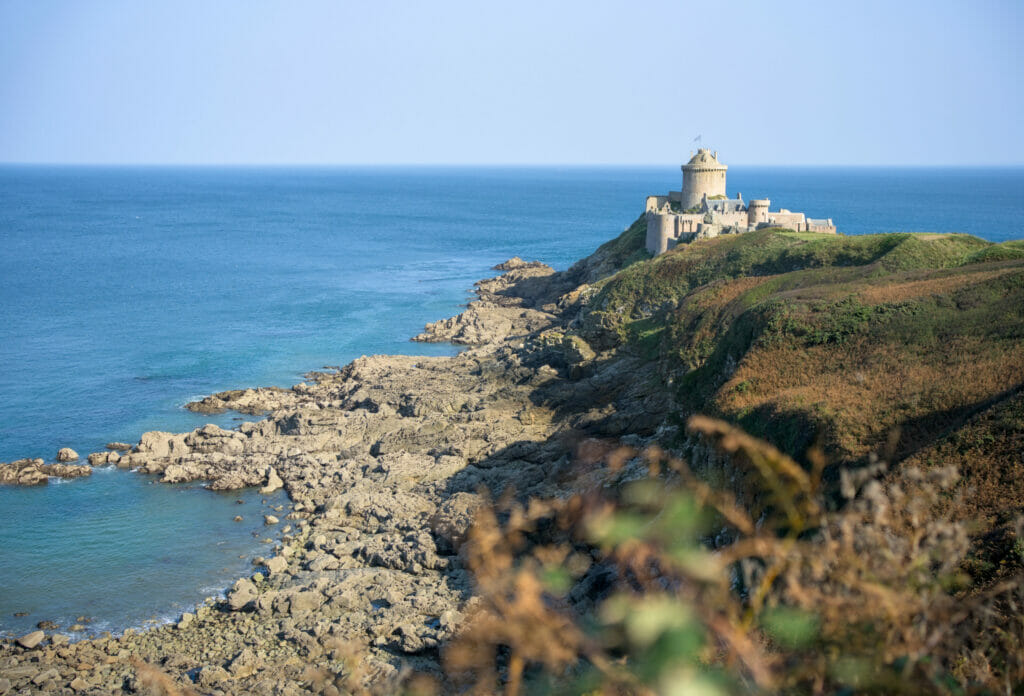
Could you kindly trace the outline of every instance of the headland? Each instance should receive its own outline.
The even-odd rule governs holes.
[[[314,372],[295,387],[223,392],[189,406],[205,413],[227,408],[268,415],[231,431],[210,425],[187,433],[147,433],[129,452],[93,453],[89,464],[116,461],[171,482],[202,480],[219,489],[284,487],[292,503],[286,512],[265,522],[281,536],[273,555],[254,559],[254,573],[170,626],[73,643],[58,631],[42,631],[0,644],[0,694],[40,691],[93,694],[186,688],[221,694],[289,694],[325,692],[324,674],[353,676],[361,685],[396,685],[411,670],[441,677],[441,652],[481,604],[464,552],[475,513],[501,493],[519,500],[566,500],[622,474],[599,454],[621,445],[640,451],[655,443],[685,456],[702,480],[724,482],[753,509],[761,494],[730,459],[714,455],[703,438],[685,430],[688,417],[701,412],[736,423],[798,459],[811,449],[822,452],[837,500],[878,499],[880,487],[908,486],[901,473],[912,467],[959,466],[961,494],[929,513],[944,521],[983,520],[965,543],[963,560],[973,587],[987,587],[1019,571],[1012,526],[1024,495],[1020,435],[1024,376],[1024,248],[1018,243],[993,244],[967,235],[877,235],[854,237],[768,227],[695,241],[651,258],[649,210],[622,234],[564,272],[514,258],[496,267],[502,275],[476,283],[476,297],[460,315],[428,325],[417,341],[449,341],[467,348],[453,357],[369,356],[332,371]],[[573,574],[566,605],[584,615],[616,581],[612,565],[595,550]],[[725,532],[706,543],[726,547],[732,537]]]

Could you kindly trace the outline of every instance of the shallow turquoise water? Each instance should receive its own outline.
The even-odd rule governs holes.
[[[455,313],[475,280],[488,275],[490,266],[516,254],[564,268],[622,230],[639,214],[645,195],[679,188],[678,167],[632,169],[526,168],[237,169],[0,167],[0,461],[26,456],[52,457],[64,445],[86,454],[113,440],[135,441],[146,429],[187,430],[212,420],[229,428],[235,416],[195,416],[180,407],[192,398],[228,388],[300,382],[302,372],[372,353],[450,353],[451,347],[407,343],[425,322]],[[152,485],[148,477],[105,470],[89,478],[33,490],[0,487],[0,631],[20,631],[44,619],[89,615],[114,630],[157,616],[171,616],[248,570],[248,556],[260,552],[260,501],[251,491],[235,497],[187,487]],[[830,216],[845,233],[888,231],[962,231],[997,240],[1024,237],[1019,221],[1024,210],[1024,169],[732,169],[728,189],[817,217]],[[241,509],[246,523],[230,522]]]

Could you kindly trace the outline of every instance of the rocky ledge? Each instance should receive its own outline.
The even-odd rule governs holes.
[[[172,624],[143,632],[70,643],[63,634],[33,635],[0,643],[0,694],[31,692],[102,694],[140,691],[162,678],[210,694],[297,694],[318,690],[306,666],[341,673],[356,653],[365,679],[381,684],[404,669],[438,672],[439,646],[456,631],[473,602],[471,582],[459,553],[463,537],[488,491],[544,496],[565,494],[587,481],[587,464],[575,455],[581,444],[605,437],[640,440],[660,426],[667,405],[650,363],[599,354],[562,332],[578,313],[581,281],[593,271],[585,264],[560,274],[545,265],[514,259],[498,267],[504,274],[476,284],[477,298],[460,316],[430,325],[418,340],[458,342],[468,348],[454,357],[364,356],[339,370],[311,373],[307,382],[290,390],[260,389],[218,394],[189,406],[197,411],[233,408],[268,416],[230,431],[210,425],[189,433],[146,433],[131,451],[106,451],[89,455],[90,464],[115,464],[158,475],[166,482],[205,480],[218,490],[260,485],[266,492],[282,485],[292,502],[276,526],[280,540],[270,557],[254,559],[256,574],[236,581],[222,601],[211,600]]]
[[[188,410],[199,413],[213,414],[231,410],[250,415],[260,415],[292,403],[289,391],[276,387],[261,387],[256,389],[232,390],[205,397],[201,400],[185,404]],[[292,391],[299,389],[298,384]]]
[[[0,484],[28,486],[43,485],[47,484],[50,477],[69,478],[77,478],[91,475],[92,471],[89,466],[58,463],[47,464],[40,458],[35,459],[22,459],[7,463],[0,462]]]

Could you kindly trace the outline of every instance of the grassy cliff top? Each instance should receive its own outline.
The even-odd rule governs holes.
[[[949,507],[952,517],[977,517],[990,532],[1024,510],[1024,242],[993,243],[962,234],[888,234],[848,236],[766,229],[686,244],[653,259],[643,259],[643,219],[606,247],[621,261],[622,269],[597,281],[581,320],[580,335],[598,350],[627,351],[658,362],[681,422],[696,412],[724,418],[800,459],[814,446],[821,446],[829,462],[854,467],[875,459],[931,465],[956,465],[963,475],[960,502]]]

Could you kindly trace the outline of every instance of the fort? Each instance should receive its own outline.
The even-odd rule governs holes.
[[[646,249],[654,255],[661,254],[679,244],[726,234],[736,234],[764,227],[784,227],[800,232],[837,233],[832,219],[813,219],[786,209],[770,211],[770,199],[752,199],[746,204],[739,192],[734,200],[727,197],[726,190],[726,166],[718,160],[718,153],[701,147],[682,168],[682,191],[671,191],[667,196],[647,196],[645,208],[647,226]]]

